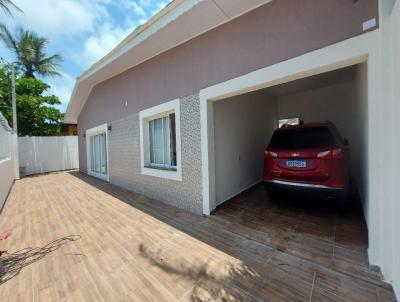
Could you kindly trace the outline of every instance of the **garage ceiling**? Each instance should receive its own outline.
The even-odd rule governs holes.
[[[269,95],[276,96],[280,96],[292,94],[303,91],[325,87],[330,86],[336,84],[352,81],[356,79],[357,65],[352,66],[348,67],[324,73],[312,76],[294,81],[282,84],[265,89],[265,93]]]

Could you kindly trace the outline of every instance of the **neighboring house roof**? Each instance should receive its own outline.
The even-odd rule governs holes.
[[[76,123],[79,115],[93,87],[100,83],[148,60],[197,36],[273,0],[254,0],[250,1],[236,0],[174,0],[146,23],[135,30],[110,52],[78,77],[64,119],[64,123]]]

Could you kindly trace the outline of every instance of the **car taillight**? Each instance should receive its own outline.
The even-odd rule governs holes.
[[[277,153],[267,150],[265,150],[265,156],[268,157],[277,157]]]
[[[331,154],[331,150],[327,150],[329,151],[325,151],[318,153],[317,157],[320,158],[330,158],[332,153]]]
[[[335,159],[342,159],[343,155],[342,149],[338,148],[339,149],[334,149],[332,152],[332,157]]]
[[[342,159],[343,154],[342,149],[338,148],[339,149],[329,150],[318,153],[317,157],[319,158],[328,159],[332,159],[330,158],[337,159]]]

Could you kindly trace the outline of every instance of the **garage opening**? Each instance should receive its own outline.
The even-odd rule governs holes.
[[[337,127],[342,136],[349,141],[351,176],[361,201],[365,200],[367,180],[367,117],[368,113],[367,94],[367,63],[363,63],[266,88],[213,102],[214,122],[215,189],[215,200],[217,206],[260,182],[263,177],[264,150],[268,145],[274,130],[285,124],[294,124],[300,122],[309,123],[330,121]]]

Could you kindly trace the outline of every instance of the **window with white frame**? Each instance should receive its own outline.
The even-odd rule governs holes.
[[[179,100],[176,100],[139,112],[140,124],[141,164],[141,173],[147,175],[177,180],[181,180],[180,145],[180,121]]]

